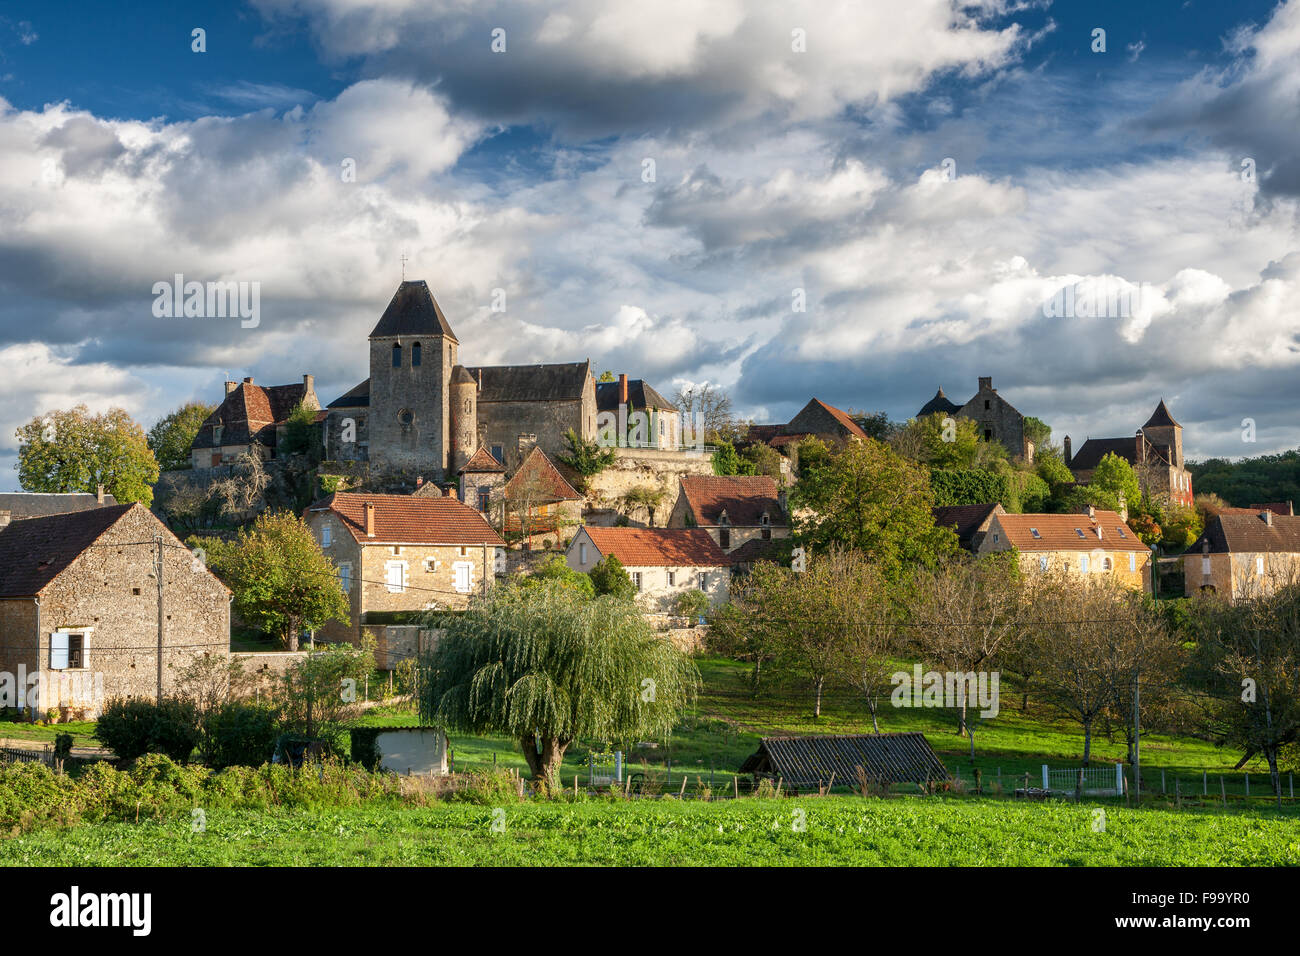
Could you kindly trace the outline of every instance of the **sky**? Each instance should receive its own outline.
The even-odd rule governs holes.
[[[122,406],[146,427],[188,400],[219,401],[226,378],[283,385],[310,373],[325,404],[368,376],[365,339],[403,277],[428,281],[472,365],[580,361],[647,380],[663,393],[706,381],[725,388],[739,413],[761,422],[786,421],[811,398],[905,420],[940,388],[963,403],[986,375],[1010,403],[1052,425],[1054,440],[1133,435],[1162,397],[1183,426],[1188,457],[1263,455],[1300,446],[1300,241],[1300,2],[1171,2],[664,0],[656,4],[586,0],[254,0],[250,2],[110,4],[9,0],[0,11],[0,488],[17,489],[15,429],[52,408]],[[244,281],[260,295],[257,319],[158,315],[156,284]]]

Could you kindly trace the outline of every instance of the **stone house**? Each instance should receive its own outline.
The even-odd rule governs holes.
[[[628,447],[673,450],[680,448],[682,443],[680,413],[676,406],[642,379],[631,379],[625,374],[620,374],[615,382],[596,382],[596,409],[601,420],[615,422],[623,437],[620,443],[617,430],[613,436],[602,435],[599,440],[604,444]]]
[[[466,607],[474,594],[484,593],[494,580],[498,549],[506,545],[480,512],[462,503],[455,496],[431,497],[337,492],[309,506],[303,516],[323,551],[338,569],[340,586],[349,597],[350,613],[348,623],[330,622],[317,633],[323,640],[359,642],[366,625],[392,623],[391,613]]]
[[[816,437],[831,445],[842,444],[851,440],[864,440],[868,437],[861,427],[846,412],[813,397],[787,424],[765,425],[751,425],[746,435],[749,442],[765,442],[787,456],[790,446],[810,437]]]
[[[704,591],[713,607],[729,600],[730,561],[705,529],[680,529],[584,526],[577,531],[566,552],[566,563],[575,570],[589,573],[605,556],[614,555],[621,562],[637,588],[637,600],[649,610],[663,611],[671,610],[680,594],[690,590]]]
[[[103,485],[99,485],[96,493],[34,493],[30,492],[0,493],[0,528],[5,527],[10,521],[85,510],[118,504],[115,497],[105,492]]]
[[[1151,592],[1150,564],[1151,552],[1116,512],[1089,508],[1087,512],[1079,514],[993,514],[977,553],[982,554],[1017,550],[1020,570],[1024,574],[1056,570],[1095,576],[1112,576],[1125,586]]]
[[[752,540],[769,541],[790,536],[790,523],[785,494],[770,476],[683,476],[680,481],[681,491],[668,521],[668,528],[703,528],[723,552],[730,554]]]
[[[276,459],[278,446],[283,442],[288,418],[299,403],[320,412],[320,404],[314,390],[313,375],[304,375],[301,385],[257,386],[251,377],[245,377],[241,383],[226,381],[223,401],[201,425],[191,445],[191,462],[194,469],[212,468],[231,463],[243,453],[256,453],[264,459]]]
[[[28,682],[37,681],[25,700],[7,699],[5,705],[29,705],[42,715],[55,708],[65,717],[97,718],[105,701],[115,697],[156,697],[160,682],[163,694],[174,692],[177,676],[198,656],[229,654],[231,593],[150,511],[139,504],[125,504],[12,521],[0,533],[0,693],[11,695]],[[161,600],[158,573],[159,561],[162,572]]]
[[[978,553],[995,516],[1007,514],[1000,503],[949,506],[938,506],[931,508],[935,526],[949,528],[957,535],[960,547],[971,553]]]
[[[948,399],[940,387],[935,396],[918,411],[917,418],[938,414],[967,418],[977,423],[980,436],[984,441],[996,441],[1002,444],[1010,455],[1032,461],[1035,451],[1033,444],[1025,436],[1023,415],[992,387],[992,376],[979,377],[977,393],[963,405],[958,405]]]
[[[504,485],[503,492],[505,536],[513,540],[517,537],[530,546],[548,540],[555,542],[568,537],[568,529],[580,523],[584,496],[577,491],[540,447],[534,446],[516,471]]]
[[[1231,600],[1271,593],[1280,586],[1300,581],[1300,517],[1280,515],[1268,508],[1252,514],[1222,513],[1209,520],[1201,536],[1183,555],[1184,593],[1189,596],[1198,591],[1210,591]]]
[[[1088,482],[1101,460],[1107,453],[1113,452],[1131,464],[1144,491],[1153,496],[1161,496],[1186,507],[1193,506],[1192,477],[1183,457],[1182,426],[1173,419],[1162,398],[1155,411],[1133,437],[1087,439],[1076,454],[1072,454],[1072,442],[1068,434],[1063,441],[1065,462],[1079,482]]]
[[[488,452],[486,448],[480,447],[461,469],[458,476],[460,500],[486,516],[494,528],[501,529],[503,520],[506,479],[506,467]]]

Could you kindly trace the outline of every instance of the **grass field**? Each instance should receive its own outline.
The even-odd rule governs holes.
[[[1294,813],[1210,811],[1176,813],[1105,806],[1105,832],[1095,830],[1094,806],[967,799],[836,797],[705,802],[651,801],[518,804],[499,808],[454,803],[425,808],[383,806],[291,812],[211,811],[204,833],[192,833],[189,816],[165,822],[115,823],[38,831],[0,841],[0,865],[222,865],[717,865],[957,866],[1021,865],[1275,866],[1300,864],[1300,818]]]

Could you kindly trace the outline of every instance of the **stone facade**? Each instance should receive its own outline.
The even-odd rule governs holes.
[[[286,432],[288,418],[299,403],[318,412],[321,406],[314,390],[314,377],[305,374],[301,384],[258,387],[250,376],[241,382],[226,381],[222,402],[201,425],[191,445],[191,464],[194,469],[208,469],[230,464],[243,454],[252,453],[266,459],[275,459]]]
[[[686,591],[697,590],[704,592],[712,606],[718,606],[729,601],[730,569],[723,555],[715,551],[715,558],[705,563],[695,560],[674,561],[668,554],[645,560],[636,556],[646,553],[642,548],[619,553],[620,549],[596,543],[601,531],[616,538],[619,532],[636,530],[640,535],[681,535],[680,531],[670,532],[665,529],[597,529],[584,527],[577,532],[566,550],[566,563],[575,570],[589,573],[602,558],[611,553],[617,555],[638,588],[637,600],[645,609],[662,612],[672,611],[677,598]]]
[[[39,673],[48,692],[38,709],[67,708],[74,716],[97,717],[105,701],[115,697],[155,697],[158,685],[159,600],[155,570],[155,535],[161,536],[163,577],[162,626],[162,692],[173,692],[177,676],[199,655],[229,655],[230,593],[191,553],[150,511],[137,504],[14,522],[0,534],[0,553],[7,567],[0,583],[0,669],[16,675],[20,665],[28,674]],[[55,540],[67,551],[54,562],[62,567],[32,593],[23,594],[30,576],[20,565],[45,561],[41,540]],[[55,634],[69,647],[68,667],[53,650]],[[98,515],[95,528],[77,523]]]
[[[1016,550],[1021,574],[1028,575],[1050,571],[1090,576],[1098,580],[1105,576],[1135,590],[1151,591],[1150,552],[1125,525],[1117,513],[1097,510],[1094,514],[994,514],[976,552],[981,555]]]
[[[1088,438],[1075,455],[1072,450],[1072,440],[1067,434],[1063,441],[1065,462],[1079,482],[1089,482],[1102,457],[1111,452],[1131,463],[1144,492],[1192,508],[1194,497],[1191,474],[1184,461],[1182,426],[1173,419],[1162,399],[1154,413],[1132,438]]]

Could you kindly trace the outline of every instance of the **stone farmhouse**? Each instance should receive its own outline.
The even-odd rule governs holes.
[[[754,540],[765,542],[789,537],[791,532],[785,494],[770,476],[686,476],[681,479],[681,492],[668,521],[668,528],[703,528],[724,553],[731,554]]]
[[[337,492],[309,506],[303,516],[319,544],[338,569],[340,586],[349,599],[350,614],[348,623],[330,622],[317,633],[323,640],[359,642],[368,625],[391,623],[392,612],[409,612],[440,608],[464,608],[474,594],[484,593],[494,580],[498,550],[506,544],[480,513],[451,496],[359,494]]]
[[[1150,566],[1151,552],[1116,512],[1090,509],[1084,514],[993,514],[977,553],[981,554],[1017,550],[1021,573],[1028,574],[1057,570],[1095,576],[1112,576],[1125,586],[1151,592]]]
[[[1145,492],[1153,496],[1162,496],[1175,503],[1189,507],[1193,505],[1192,475],[1186,468],[1183,452],[1182,426],[1173,419],[1162,398],[1155,411],[1133,437],[1087,439],[1076,454],[1072,454],[1072,443],[1068,434],[1063,441],[1065,462],[1079,482],[1089,481],[1098,464],[1107,453],[1113,452],[1128,461],[1133,467]]]
[[[1183,554],[1184,591],[1188,597],[1198,591],[1211,591],[1232,600],[1269,594],[1281,586],[1300,581],[1300,517],[1276,514],[1269,509],[1243,514],[1234,509],[1234,513],[1221,513],[1208,521],[1201,537]]]
[[[31,706],[42,715],[52,709],[79,719],[97,717],[108,698],[153,696],[174,691],[176,678],[197,656],[229,654],[231,594],[151,512],[139,504],[125,504],[12,521],[0,531],[0,672],[39,679],[35,698],[5,703]],[[14,693],[0,679],[0,692]],[[161,564],[162,594],[159,590],[159,560]]]
[[[981,437],[986,441],[997,441],[1005,447],[1010,455],[1032,461],[1035,453],[1034,444],[1025,437],[1024,416],[992,387],[992,377],[979,377],[977,394],[961,406],[949,400],[940,386],[933,398],[917,412],[916,418],[939,414],[970,419],[978,424]]]
[[[502,491],[503,516],[501,524],[508,539],[518,538],[530,545],[558,541],[558,536],[567,528],[580,525],[582,508],[586,498],[566,478],[541,448],[534,446],[516,471],[504,485]]]
[[[704,592],[714,607],[729,599],[730,561],[705,529],[680,529],[584,526],[576,533],[566,551],[566,563],[576,571],[589,572],[605,557],[614,554],[623,565],[638,589],[637,601],[650,610],[669,611],[681,593],[694,589]]]
[[[469,366],[460,364],[459,341],[425,281],[403,281],[369,336],[369,377],[329,404],[323,417],[326,456],[334,460],[364,460],[380,471],[413,473],[446,480],[458,475],[482,447],[512,474],[535,445],[553,456],[567,451],[566,432],[571,429],[584,440],[597,441],[598,412],[616,410],[619,404],[647,414],[651,433],[643,444],[656,448],[671,447],[677,432],[677,410],[644,382],[623,377],[598,390],[589,362],[503,366]]]
[[[223,400],[200,427],[191,445],[191,464],[194,469],[212,468],[231,463],[242,454],[255,453],[265,460],[275,459],[291,413],[300,403],[313,410],[320,411],[320,404],[315,393],[313,375],[304,375],[301,384],[270,386],[257,386],[251,377],[244,378],[241,383],[226,381]]]
[[[84,493],[35,493],[31,492],[9,493],[0,493],[0,528],[7,526],[10,521],[85,510],[118,504],[115,497],[105,492],[103,486],[99,484],[96,494]]]
[[[936,506],[931,509],[936,527],[948,527],[957,535],[959,544],[963,549],[972,553],[978,553],[995,516],[1007,514],[1001,503],[979,504],[948,506]]]
[[[853,440],[864,440],[868,437],[861,427],[845,412],[814,397],[787,424],[750,425],[747,435],[748,441],[768,443],[784,455],[788,455],[790,447],[810,437],[816,437],[828,444],[834,445]]]

